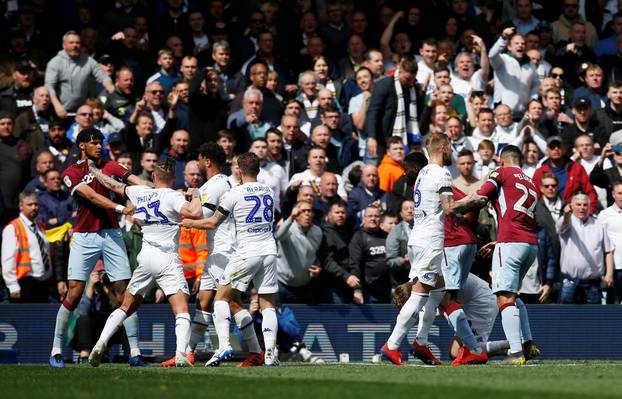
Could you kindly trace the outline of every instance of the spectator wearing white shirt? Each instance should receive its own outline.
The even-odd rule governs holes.
[[[619,304],[622,300],[622,181],[619,180],[613,183],[612,194],[614,201],[613,205],[601,211],[598,217],[598,222],[603,225],[614,248],[620,250],[614,250],[614,298],[609,298],[608,292],[607,303],[615,303]]]
[[[454,74],[451,79],[450,83],[454,89],[455,94],[462,96],[466,103],[472,91],[485,91],[490,67],[486,47],[483,41],[480,37],[473,35],[473,48],[480,51],[480,69],[475,70],[475,65],[472,54],[467,52],[460,53],[455,57],[454,66]]]
[[[323,148],[315,146],[310,149],[307,154],[308,168],[304,171],[293,175],[289,182],[288,188],[290,187],[296,189],[303,185],[308,185],[312,186],[317,194],[321,191],[319,190],[322,175],[325,172],[326,152]],[[347,199],[347,194],[345,190],[343,179],[340,175],[336,175],[338,186],[338,195],[345,200]]]
[[[495,149],[499,147],[499,144],[506,144],[511,142],[513,138],[506,134],[505,132],[496,130],[492,109],[486,108],[481,108],[477,117],[477,126],[474,130],[472,136],[468,138],[470,139],[472,148],[477,149],[481,141],[486,140],[493,142]]]
[[[431,38],[423,40],[419,53],[422,58],[417,64],[418,67],[416,76],[416,80],[420,85],[425,86],[427,82],[427,88],[426,93],[430,93],[434,91],[436,87],[433,76],[433,72],[438,58],[438,52],[436,40]]]
[[[614,268],[613,247],[604,225],[599,223],[589,215],[590,203],[589,197],[583,193],[577,193],[572,197],[571,204],[565,206],[563,218],[559,219],[556,224],[561,244],[561,257],[560,262],[562,278],[563,278],[560,302],[568,304],[576,303],[601,304],[601,285],[608,288],[613,286],[613,272]]]
[[[39,211],[39,195],[33,192],[23,191],[19,196],[19,206],[20,214],[5,227],[2,233],[2,249],[1,253],[2,267],[2,276],[10,293],[10,302],[39,303],[48,303],[49,289],[48,281],[52,275],[52,267],[49,256],[50,250],[49,244],[46,238],[43,225],[35,222]]]
[[[575,161],[579,162],[583,167],[589,176],[601,157],[594,154],[594,142],[592,137],[587,134],[581,134],[575,139],[574,148],[575,151],[572,157]],[[594,186],[597,194],[601,209],[607,208],[607,191],[605,188]],[[605,170],[610,168],[613,166],[608,158],[603,161],[603,169]]]

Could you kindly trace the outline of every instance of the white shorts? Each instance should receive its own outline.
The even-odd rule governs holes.
[[[464,244],[466,245],[461,245],[444,248],[445,255],[442,260],[442,270],[445,283],[445,288],[448,290],[458,290],[462,288],[467,278],[474,260],[477,248],[475,244]]]
[[[276,255],[266,255],[253,257],[244,259],[234,254],[227,265],[220,283],[222,285],[230,284],[235,289],[241,292],[246,292],[251,282],[252,281],[259,294],[272,294],[278,292],[278,284],[276,276]]]
[[[166,253],[143,242],[143,246],[137,257],[138,262],[138,266],[134,271],[128,287],[129,292],[133,295],[138,295],[143,296],[153,281],[153,279],[168,297],[181,291],[189,296],[189,289],[183,273],[183,267],[177,253]]]
[[[508,243],[497,243],[493,252],[492,269],[492,289],[494,293],[505,291],[507,292],[518,293],[521,282],[537,256],[537,245],[533,244],[516,242]]]
[[[412,281],[416,276],[420,282],[427,285],[435,286],[439,275],[442,275],[442,259],[444,256],[443,248],[422,247],[411,245],[408,248],[408,255],[411,266],[409,277]]]
[[[216,291],[218,285],[223,275],[229,259],[225,254],[214,254],[208,256],[207,261],[202,273],[200,285],[200,291]]]

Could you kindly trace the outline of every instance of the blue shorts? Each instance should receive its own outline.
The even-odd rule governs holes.
[[[441,264],[446,290],[458,290],[462,288],[467,278],[474,260],[477,247],[475,244],[464,244],[466,245],[461,245],[444,248],[445,255]]]
[[[518,293],[522,281],[537,256],[537,245],[526,243],[513,242],[509,243],[497,243],[493,252],[492,271],[492,287],[493,293],[504,291]]]
[[[105,270],[111,282],[122,280],[127,280],[131,278],[131,272],[125,244],[120,229],[104,229],[98,232],[84,232],[74,233],[72,237],[68,266],[68,280],[86,281],[90,273],[98,260],[103,259]]]

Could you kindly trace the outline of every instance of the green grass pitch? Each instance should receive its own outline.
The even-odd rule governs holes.
[[[257,368],[236,369],[231,362],[217,368],[167,369],[156,367],[137,369],[124,365],[103,365],[97,369],[86,366],[69,366],[63,371],[42,365],[0,366],[0,396],[7,399],[28,398],[90,398],[123,399],[168,397],[175,398],[248,398],[322,399],[327,398],[371,398],[382,399],[405,398],[493,398],[498,399],[521,398],[621,398],[622,362],[591,361],[581,362],[543,362],[522,367],[494,365],[453,367],[443,366],[436,367],[351,364],[317,364],[286,363],[277,368]]]

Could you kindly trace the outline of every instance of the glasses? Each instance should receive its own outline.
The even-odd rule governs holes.
[[[622,152],[614,152],[614,154],[618,156],[622,155]]]
[[[564,75],[564,74],[551,73],[550,76],[551,77],[555,79],[560,78],[558,79],[563,79]]]
[[[79,113],[76,115],[82,116],[93,117],[93,113]]]
[[[543,184],[542,186],[545,188],[557,188],[558,185],[556,184]]]

